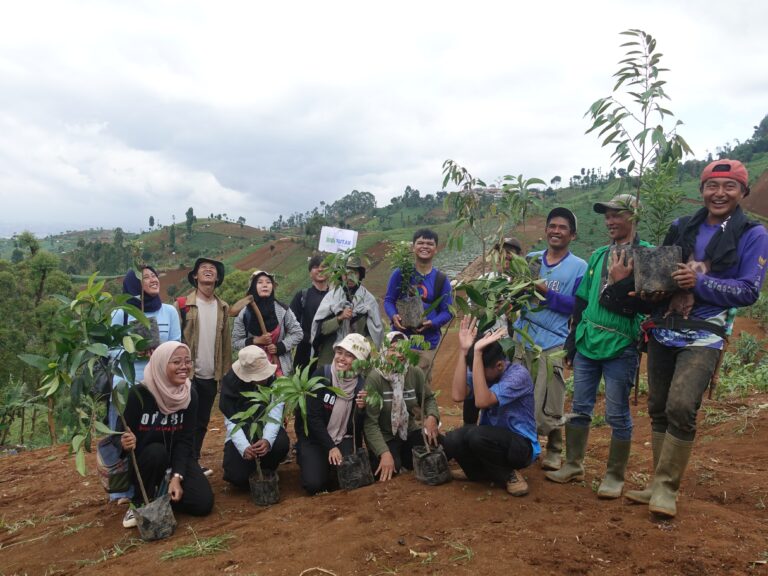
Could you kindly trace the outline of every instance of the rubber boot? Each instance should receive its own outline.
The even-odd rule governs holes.
[[[676,438],[667,432],[656,470],[649,507],[651,512],[658,515],[671,518],[676,516],[676,500],[681,480],[688,463],[694,441],[686,441]]]
[[[631,440],[620,440],[612,437],[609,452],[606,473],[598,488],[597,493],[598,498],[605,499],[615,499],[620,497],[624,484],[625,473],[630,453],[631,444]]]
[[[647,505],[650,501],[653,484],[653,477],[648,483],[644,489],[640,490],[630,490],[623,495],[631,502]],[[654,473],[659,461],[660,456],[666,434],[663,432],[652,432],[652,439],[653,464],[652,473]]]
[[[559,470],[562,464],[561,460],[562,444],[562,428],[555,428],[549,432],[548,437],[545,455],[541,463],[541,468],[544,470]]]
[[[572,426],[565,424],[566,438],[566,448],[565,463],[559,470],[546,472],[545,475],[549,480],[560,483],[566,483],[574,481],[581,481],[585,478],[583,465],[590,428],[588,427]]]

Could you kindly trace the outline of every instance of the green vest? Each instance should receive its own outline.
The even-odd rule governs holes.
[[[602,273],[606,257],[608,257],[610,245],[598,248],[591,255],[585,275],[575,295],[588,303],[582,315],[581,321],[576,328],[576,350],[581,354],[593,360],[608,360],[619,356],[626,347],[637,342],[640,332],[640,325],[645,316],[639,314],[632,317],[628,317],[609,311],[598,303],[603,286]],[[639,241],[641,246],[652,247],[652,245],[644,241]]]

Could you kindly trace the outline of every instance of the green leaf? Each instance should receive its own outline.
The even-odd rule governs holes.
[[[51,367],[55,366],[55,363],[51,363],[51,360],[45,357],[37,355],[29,354],[19,354],[18,358],[27,364],[42,371],[46,371]]]
[[[99,434],[110,435],[117,434],[118,432],[112,430],[106,425],[102,422],[98,420],[94,420],[94,427]]]
[[[94,343],[87,346],[86,350],[98,356],[102,357],[106,357],[109,353],[109,349],[105,344],[101,343]]]
[[[125,335],[122,340],[123,347],[128,354],[133,354],[136,352],[135,343],[133,339],[130,335]]]
[[[81,434],[73,436],[71,441],[72,451],[76,452],[80,450],[85,440],[85,436]]]
[[[85,449],[81,446],[76,452],[75,465],[76,469],[81,476],[86,476],[87,471],[86,467],[85,454]]]

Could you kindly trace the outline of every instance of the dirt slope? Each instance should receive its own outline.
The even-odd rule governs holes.
[[[673,522],[653,521],[646,509],[619,501],[598,501],[592,487],[601,474],[611,432],[605,427],[593,429],[587,461],[587,482],[566,487],[546,481],[536,464],[525,471],[532,491],[526,498],[513,499],[496,486],[457,482],[438,487],[421,486],[410,474],[353,492],[306,497],[300,490],[295,462],[280,468],[282,503],[268,509],[256,508],[247,494],[231,490],[221,479],[222,420],[216,413],[203,455],[215,472],[212,483],[216,497],[215,511],[205,519],[178,516],[179,526],[174,537],[158,543],[140,543],[135,530],[124,530],[120,524],[125,508],[107,502],[96,477],[92,458],[87,478],[78,477],[64,446],[0,458],[0,574],[147,574],[165,570],[190,576],[211,574],[298,575],[308,568],[321,567],[337,575],[419,574],[765,574],[768,567],[752,562],[768,560],[768,449],[768,396],[730,403],[705,402],[710,418],[700,417],[700,432],[682,492],[679,518]],[[453,331],[440,351],[435,376],[446,429],[459,424],[460,409],[450,401],[448,389],[457,347]],[[645,479],[651,457],[648,420],[643,399],[634,412],[636,426],[627,484],[640,485]],[[160,555],[193,540],[192,529],[200,538],[230,534],[229,549],[208,557],[161,562]]]

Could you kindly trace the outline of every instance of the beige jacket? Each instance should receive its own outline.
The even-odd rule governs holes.
[[[214,359],[214,379],[220,383],[223,377],[230,370],[232,360],[231,342],[229,328],[229,305],[214,294],[217,304],[217,316]],[[186,310],[185,314],[180,311],[178,300],[174,305],[179,312],[182,323],[182,340],[190,349],[193,362],[197,355],[198,339],[198,309],[196,303],[196,290],[186,296],[185,306]]]

